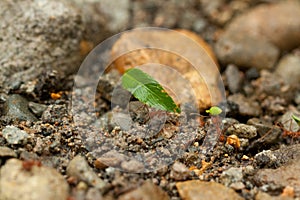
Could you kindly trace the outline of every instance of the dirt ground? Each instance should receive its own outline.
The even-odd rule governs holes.
[[[300,1],[285,1],[247,0],[191,0],[183,1],[175,0],[165,1],[153,0],[91,1],[13,1],[4,0],[0,5],[0,53],[0,144],[0,200],[32,199],[63,200],[162,199],[185,199],[189,200],[214,199],[300,199],[300,126],[292,116],[300,117]],[[198,93],[195,98],[203,103],[196,108],[188,103],[181,103],[181,114],[162,111],[143,104],[120,86],[121,71],[133,65],[154,61],[169,65],[178,70],[191,84],[192,89],[198,88],[204,95],[208,87],[220,95],[217,104],[224,111],[218,116],[211,116],[205,111],[213,101]],[[155,43],[144,38],[137,40],[120,34],[95,47],[102,41],[122,31],[139,27],[160,27],[174,30],[183,29],[193,32],[201,41],[192,40],[206,50],[206,54],[197,54],[188,43],[171,34],[160,38]],[[203,87],[202,82],[193,81],[194,74],[187,74],[191,61],[182,55],[182,50],[188,56],[204,61],[206,68],[200,68],[209,75]],[[182,93],[189,90],[185,83],[173,77],[171,73],[154,70],[153,74],[160,74],[169,84]],[[142,44],[144,48],[157,43],[162,48],[172,48],[172,52],[138,50],[128,55],[129,47]],[[118,51],[128,53],[119,60],[113,57]],[[81,72],[82,66],[91,67]],[[218,76],[223,84],[217,81]]]

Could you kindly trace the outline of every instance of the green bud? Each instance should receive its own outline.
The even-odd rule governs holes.
[[[209,110],[207,110],[205,111],[211,115],[218,115],[222,113],[222,109],[216,106],[211,107]]]

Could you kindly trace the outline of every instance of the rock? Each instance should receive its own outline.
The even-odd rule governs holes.
[[[117,0],[89,1],[81,0],[75,0],[70,2],[79,12],[82,18],[83,23],[84,27],[84,37],[85,41],[83,45],[92,46],[88,47],[88,51],[92,49],[92,47],[97,45],[100,42],[106,39],[111,36],[127,29],[129,24],[130,16],[130,8],[131,3],[130,0],[119,1]]]
[[[207,182],[196,180],[191,180],[193,181],[177,182],[176,184],[179,194],[182,199],[189,200],[203,200],[212,199],[225,200],[229,199],[234,200],[242,200],[243,198],[237,194],[234,190],[227,187],[219,183],[213,182]]]
[[[24,200],[38,200],[42,199],[47,200],[63,200],[67,199],[69,192],[68,184],[63,177],[54,169],[42,166],[33,165],[29,170],[22,168],[22,161],[15,159],[9,159],[6,163],[0,170],[0,186],[1,190],[0,195],[0,199],[11,200],[21,199]]]
[[[292,85],[297,85],[299,84],[300,76],[300,53],[296,54],[297,53],[293,54],[288,54],[283,57],[279,60],[279,62],[276,67],[275,74],[276,74],[282,78],[285,82],[286,83]]]
[[[281,166],[285,164],[291,163],[294,159],[296,159],[300,158],[300,145],[298,144],[294,145],[288,146],[283,146],[277,150],[273,151],[267,150],[256,154],[254,158],[258,166],[263,167],[277,167]]]
[[[52,104],[54,105],[49,105],[45,111],[43,113],[41,118],[43,122],[48,123],[49,123],[53,124],[58,122],[58,123],[62,122],[63,118],[68,116],[68,112],[65,104],[61,105],[60,105]]]
[[[222,0],[211,1],[209,0],[201,0],[201,6],[202,10],[204,13],[204,15],[208,17],[210,21],[219,25],[224,25],[230,21],[233,16],[237,15],[245,10],[250,6],[250,2],[234,1],[230,2],[226,2]]]
[[[231,188],[235,190],[240,190],[245,189],[245,184],[244,183],[240,181],[241,182],[235,182],[230,185],[230,189]]]
[[[283,79],[281,77],[274,73],[266,70],[262,70],[260,73],[261,77],[255,80],[251,83],[255,92],[256,97],[260,99],[260,101],[263,101],[266,97],[270,96],[279,97],[283,98],[287,103],[294,99],[295,93],[295,88],[289,85],[285,84]]]
[[[226,81],[227,79],[229,89],[231,93],[236,93],[240,91],[242,85],[243,79],[242,73],[241,73],[235,65],[228,65],[225,71]]]
[[[246,151],[250,152],[250,150],[253,154],[253,152],[257,152],[268,149],[274,145],[277,145],[282,139],[282,129],[277,126],[272,126],[270,130],[266,132],[259,138],[253,141],[252,142],[248,147],[246,150]]]
[[[279,196],[271,196],[268,194],[264,192],[260,191],[256,194],[255,199],[256,200],[291,200],[294,198]]]
[[[239,106],[239,109],[240,115],[245,116],[260,116],[262,112],[262,111],[258,103],[255,101],[245,97],[244,95],[240,94],[233,94],[235,95],[230,95],[228,98],[228,100],[233,102]]]
[[[247,12],[236,17],[226,28],[224,34],[221,35],[216,45],[216,53],[219,59],[224,63],[231,63],[245,67],[255,67],[259,69],[271,69],[274,65],[278,58],[280,50],[290,50],[300,45],[300,5],[298,1],[284,1],[284,2],[260,5]]]
[[[176,161],[173,165],[170,173],[170,178],[171,178],[177,181],[187,180],[191,175],[191,171],[182,163]]]
[[[149,181],[146,181],[142,186],[130,192],[124,194],[119,197],[118,200],[141,200],[139,199],[148,200],[158,199],[163,200],[168,200],[170,199],[167,193],[165,192],[159,187]]]
[[[0,146],[0,158],[10,158],[14,157],[13,158],[17,157],[17,154],[10,148],[2,146]]]
[[[139,66],[144,71],[149,74],[161,83],[167,90],[177,103],[196,103],[202,109],[206,108],[213,104],[216,105],[222,98],[220,89],[217,85],[220,80],[218,69],[213,60],[214,56],[210,48],[200,37],[193,33],[183,30],[175,31],[156,29],[142,29],[123,33],[112,47],[112,58],[114,62],[109,68],[115,68],[121,73],[130,68]],[[187,45],[182,46],[183,43]]]
[[[300,162],[299,158],[298,160],[294,159],[292,163],[282,166],[276,169],[261,169],[255,174],[254,179],[256,183],[260,186],[265,186],[263,187],[268,188],[267,186],[277,187],[278,188],[282,188],[288,186],[292,187],[294,190],[296,196],[300,196],[300,187],[299,189],[300,181]]]
[[[113,100],[112,99],[112,96],[115,88],[117,87],[118,81],[120,81],[121,76],[120,75],[116,70],[113,70],[109,73],[107,73],[100,77],[98,82],[97,91],[98,92],[100,93],[103,98],[109,101]],[[118,93],[119,95],[119,92]]]
[[[228,169],[224,171],[223,171],[220,178],[221,178],[221,184],[222,182],[225,186],[229,187],[232,183],[236,183],[242,181],[243,177],[242,168],[241,168],[232,167]]]
[[[280,51],[272,44],[268,42],[255,39],[238,34],[230,32],[229,33],[225,32],[221,37],[216,44],[216,54],[223,64],[228,64],[232,63],[238,66],[245,67],[254,67],[258,69],[270,69],[273,67],[279,56]]]
[[[43,113],[47,108],[47,105],[37,103],[33,102],[29,102],[28,107],[29,105],[29,108],[36,116],[41,117]]]
[[[300,112],[299,112],[295,110],[296,111],[288,111],[282,115],[282,116],[279,121],[283,126],[285,130],[295,132],[299,131],[300,127],[292,118],[291,116],[293,115],[300,116]]]
[[[0,30],[1,39],[0,40],[0,51],[3,52],[0,56],[0,85],[7,84],[9,80],[17,80],[21,82],[25,82],[40,77],[41,69],[48,66],[68,74],[76,71],[82,59],[80,55],[80,43],[83,29],[82,25],[81,18],[76,10],[64,3],[51,0],[39,1],[13,1],[5,0],[0,2],[0,21],[2,22]],[[23,76],[19,74],[26,74]],[[19,79],[14,78],[19,77]]]
[[[273,128],[275,128],[272,125],[266,124],[267,123],[257,118],[252,118],[247,121],[248,126],[249,125],[251,125],[255,127],[257,131],[258,135],[262,137],[263,136],[267,133]]]
[[[202,12],[199,12],[199,3],[193,0],[184,2],[180,1],[174,1],[166,2],[156,1],[151,0],[151,1],[131,1],[132,15],[132,20],[131,22],[133,27],[162,27],[171,28],[178,27],[196,31],[197,32],[203,31],[207,25],[207,21],[206,17],[204,17]],[[183,13],[179,17],[178,13]],[[187,10],[190,12],[185,12]]]
[[[293,144],[295,145],[287,146],[283,146],[277,150],[273,151],[273,153],[276,158],[276,165],[277,167],[286,164],[291,163],[295,158],[295,160],[300,158],[300,144]]]
[[[263,150],[263,151],[256,154],[255,157],[254,156],[256,162],[258,166],[263,167],[271,167],[275,165],[277,158],[271,150]]]
[[[253,165],[248,165],[243,168],[243,173],[245,176],[249,176],[254,175],[255,171],[255,169]]]
[[[14,126],[7,126],[2,130],[2,134],[3,136],[9,144],[26,144],[29,136],[24,130],[20,130],[20,129]]]
[[[121,163],[126,160],[126,156],[120,153],[115,150],[111,150],[111,151],[104,153],[101,157],[97,158],[98,165],[101,166],[107,166],[116,167],[120,166]]]
[[[101,190],[104,189],[105,185],[106,185],[104,181],[100,179],[97,175],[88,164],[84,157],[80,156],[75,156],[70,162],[67,167],[67,174],[68,176],[72,176],[78,179],[79,181],[83,181],[87,183],[88,185],[92,186]]]
[[[144,164],[136,160],[132,159],[128,161],[124,161],[121,163],[121,167],[124,171],[134,173],[139,173],[144,171]]]
[[[5,117],[9,119],[9,120],[13,120],[26,121],[26,120],[31,121],[37,121],[37,118],[29,111],[28,106],[28,101],[24,98],[21,96],[17,94],[12,94],[14,95],[9,96],[5,103],[4,107],[4,111]]]
[[[85,200],[101,200],[103,199],[102,195],[98,189],[96,188],[91,188],[87,191],[86,195]]]
[[[227,135],[231,135],[233,134],[239,137],[244,138],[251,139],[257,136],[257,130],[254,126],[243,124],[234,124],[228,128],[226,133]]]

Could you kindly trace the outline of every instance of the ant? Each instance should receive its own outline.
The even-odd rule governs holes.
[[[280,127],[283,131],[283,132],[282,136],[285,137],[291,137],[292,139],[292,140],[296,138],[298,139],[300,136],[300,130],[299,121],[296,120],[297,118],[298,120],[297,116],[295,119],[293,115],[292,118],[293,119],[290,119],[285,122],[284,123],[280,125]],[[298,125],[298,129],[295,131],[292,130],[292,120],[293,120],[297,121],[296,122]],[[286,123],[287,123],[290,122],[290,126],[288,131],[286,128],[285,129],[283,125]]]
[[[33,166],[41,167],[42,165],[43,164],[39,161],[31,160],[26,160],[22,162],[22,169],[26,170],[24,171],[29,171],[31,170]]]

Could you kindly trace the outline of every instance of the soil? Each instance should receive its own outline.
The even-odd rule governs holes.
[[[92,100],[89,95],[93,89],[90,85],[91,80],[74,74],[74,62],[68,52],[69,46],[62,50],[69,56],[72,73],[64,73],[68,68],[59,71],[59,62],[53,57],[46,66],[35,65],[36,70],[31,70],[19,75],[5,77],[5,83],[0,89],[0,200],[9,200],[21,197],[25,199],[66,199],[70,200],[95,199],[205,199],[300,199],[299,159],[300,155],[300,128],[290,115],[300,116],[299,58],[300,46],[289,49],[276,49],[278,59],[263,67],[257,60],[253,66],[243,65],[233,55],[228,61],[216,55],[220,65],[220,71],[225,88],[226,100],[217,105],[223,109],[222,116],[211,116],[204,111],[194,113],[193,107],[188,104],[181,105],[183,109],[180,114],[158,110],[141,103],[128,92],[120,87],[118,96],[112,100],[112,91],[117,85],[121,75],[112,70],[100,78],[95,96]],[[153,25],[170,28],[184,28],[195,32],[216,50],[219,38],[233,19],[261,5],[269,5],[270,1],[210,1],[202,0],[200,5],[192,1],[174,1],[167,3],[156,0],[129,1],[133,6],[129,13],[127,29],[144,25],[149,26]],[[280,59],[288,56],[293,57],[290,62],[285,60],[288,70],[288,75],[282,75],[284,64]],[[52,195],[43,190],[45,184],[49,184],[53,193],[57,192],[62,195]],[[182,18],[170,18],[183,9],[185,14]],[[113,106],[126,98],[130,101],[128,105]],[[18,184],[19,192],[15,191],[10,183]],[[105,35],[117,33],[106,28]],[[34,184],[32,177],[36,177],[41,184]],[[103,53],[105,59],[112,48]],[[99,66],[94,66],[90,72],[97,71]],[[248,54],[240,50],[240,57]],[[81,84],[74,86],[74,79]],[[276,72],[278,62],[281,70]],[[5,65],[5,70],[9,70],[9,65]],[[20,81],[16,81],[16,77],[22,77]],[[164,6],[168,8],[164,10],[159,6]],[[0,65],[6,62],[4,57]],[[38,197],[31,196],[35,192]],[[74,52],[77,48],[70,47]],[[94,105],[91,111],[89,105]],[[67,66],[68,62],[62,65]]]

